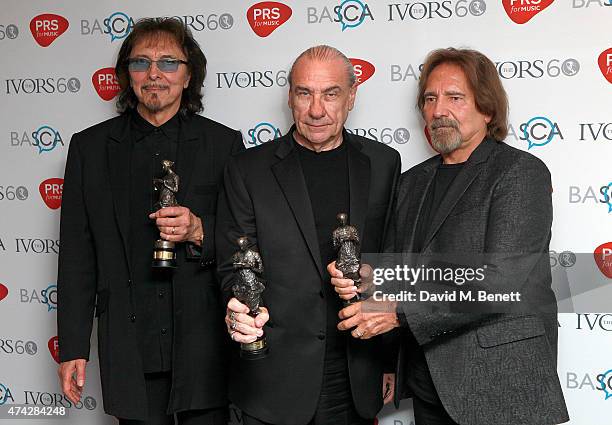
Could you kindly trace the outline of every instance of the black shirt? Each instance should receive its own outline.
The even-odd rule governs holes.
[[[330,282],[330,277],[326,269],[327,265],[336,259],[336,251],[333,246],[332,235],[333,230],[338,227],[337,214],[343,211],[350,214],[349,205],[348,157],[346,143],[332,150],[319,152],[312,151],[294,142],[298,151],[301,164],[309,195],[318,238],[321,260],[324,271],[324,279],[321,290],[326,302],[326,367],[331,366],[330,360],[346,359],[346,332],[341,332],[336,328],[339,322],[338,313],[343,307],[342,302]]]
[[[154,241],[160,237],[155,221],[148,218],[148,214],[152,212],[157,196],[153,188],[153,179],[164,176],[160,162],[164,159],[175,161],[177,152],[180,123],[178,114],[157,128],[143,119],[136,110],[132,111],[131,140],[132,145],[130,179],[130,240],[134,287],[134,301],[138,314],[143,319],[138,321],[144,371],[145,373],[171,370],[172,361],[173,312],[172,295],[172,271],[151,268]]]
[[[415,253],[422,252],[425,239],[431,225],[431,222],[442,202],[450,186],[463,167],[465,163],[453,164],[445,164],[441,163],[438,167],[436,174],[427,193],[422,212],[417,225],[414,249]],[[407,345],[410,347],[408,351],[408,365],[407,369],[408,377],[407,382],[414,394],[421,399],[433,404],[440,404],[439,398],[429,371],[424,353],[411,332],[407,332],[407,336],[410,340]],[[405,323],[405,318],[398,316],[399,321]]]

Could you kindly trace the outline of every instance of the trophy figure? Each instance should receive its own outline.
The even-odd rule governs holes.
[[[163,170],[166,174],[161,178],[157,178],[153,179],[154,190],[159,192],[159,200],[154,206],[155,211],[166,207],[177,206],[176,195],[179,189],[179,176],[170,168],[175,164],[169,160],[162,160],[162,166]],[[152,266],[156,268],[164,268],[168,269],[177,267],[176,261],[175,242],[159,239],[154,244],[153,259]]]
[[[339,213],[337,216],[340,226],[335,229],[332,234],[334,248],[337,249],[337,253],[336,268],[342,272],[344,278],[352,279],[357,287],[360,287],[361,279],[359,272],[360,268],[360,241],[359,234],[356,228],[348,224],[348,215],[345,213]],[[346,306],[362,300],[361,294],[357,293],[352,299],[343,302]]]
[[[232,256],[233,267],[236,277],[232,290],[236,299],[247,306],[251,317],[255,317],[260,313],[261,295],[265,288],[262,276],[263,272],[263,264],[260,254],[256,251],[248,248],[248,237],[240,237],[237,241],[240,250]],[[252,360],[262,358],[268,354],[268,348],[264,334],[252,343],[241,343],[241,358]]]

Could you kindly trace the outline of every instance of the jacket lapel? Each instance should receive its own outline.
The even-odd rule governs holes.
[[[356,140],[351,137],[348,132],[344,131],[342,136],[347,145],[349,184],[349,200],[350,204],[349,211],[349,223],[357,228],[362,239],[368,206],[370,187],[370,161],[369,157],[361,152],[363,147],[362,142]]]
[[[123,244],[125,256],[129,267],[130,267],[129,232],[130,207],[129,196],[130,168],[131,156],[131,145],[130,136],[131,114],[125,113],[122,120],[118,121],[114,128],[110,132],[107,144],[108,168],[115,216]]]
[[[424,204],[436,173],[436,168],[440,161],[439,156],[436,156],[428,161],[423,170],[417,175],[415,180],[410,189],[414,193],[404,198],[407,205],[405,210],[401,205],[399,211],[406,211],[406,215],[402,218],[404,222],[403,228],[410,230],[406,233],[402,242],[402,252],[412,253],[414,250],[414,246],[417,229],[419,222],[419,218],[423,212]]]
[[[179,177],[179,191],[177,195],[177,202],[182,205],[189,188],[191,177],[194,171],[194,163],[200,149],[212,149],[206,141],[201,142],[201,139],[205,139],[206,135],[201,132],[198,134],[193,117],[189,116],[180,116],[180,126],[177,157],[177,165],[175,170]],[[211,170],[212,164],[212,152],[206,152],[205,158],[206,164],[200,164],[208,170]]]
[[[276,152],[276,156],[280,158],[280,161],[272,166],[272,171],[292,211],[322,279],[324,277],[314,218],[307,188],[298,155],[297,149],[294,148],[292,137],[292,130],[289,133],[278,140],[279,146]]]
[[[433,218],[423,245],[424,250],[428,246],[450,213],[480,172],[496,142],[486,138],[473,152],[463,168],[452,183],[449,188]]]

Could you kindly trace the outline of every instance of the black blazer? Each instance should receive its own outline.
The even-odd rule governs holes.
[[[147,405],[142,362],[138,345],[138,300],[134,300],[129,259],[129,188],[130,114],[123,114],[75,134],[71,140],[66,166],[60,230],[60,246],[58,280],[58,330],[61,361],[89,357],[89,344],[94,314],[98,317],[98,343],[104,408],[107,413],[121,418],[146,419]],[[181,178],[177,201],[202,218],[205,234],[200,260],[191,261],[187,243],[177,246],[178,268],[174,271],[173,284],[174,325],[172,391],[169,411],[210,408],[227,404],[226,385],[224,315],[215,274],[214,230],[218,187],[227,158],[233,153],[244,149],[240,133],[201,116],[182,116],[182,130],[176,171]]]
[[[315,411],[321,387],[325,347],[326,307],[322,286],[331,284],[323,281],[325,264],[321,262],[315,225],[308,193],[291,130],[288,134],[276,140],[251,149],[230,159],[225,174],[225,196],[220,196],[218,217],[217,228],[218,258],[224,260],[219,269],[226,298],[230,298],[233,276],[231,270],[231,255],[237,250],[236,239],[244,234],[257,245],[263,261],[266,289],[263,295],[265,306],[269,309],[270,319],[264,329],[270,349],[269,357],[254,361],[243,361],[234,353],[230,375],[230,400],[248,414],[266,422],[293,425],[308,423]],[[350,193],[350,222],[358,228],[362,237],[362,252],[379,252],[382,247],[384,230],[394,189],[400,170],[400,157],[396,151],[383,144],[345,132],[343,142],[348,144],[348,162]],[[353,397],[358,413],[365,418],[373,418],[382,406],[382,373],[381,352],[377,339],[361,341],[349,337],[348,360]]]
[[[401,305],[411,331],[424,352],[435,387],[444,407],[455,422],[478,425],[553,424],[567,421],[568,417],[556,369],[557,345],[556,301],[552,290],[548,250],[551,234],[552,210],[550,173],[543,162],[532,155],[491,139],[485,139],[472,154],[449,188],[439,208],[435,211],[423,245],[423,254],[488,255],[490,261],[482,288],[495,292],[495,283],[507,283],[518,287],[524,298],[535,304],[527,311],[498,314],[482,312],[466,313],[441,312],[415,313],[409,302]],[[418,220],[429,189],[442,158],[438,155],[402,173],[385,251],[413,253]],[[402,343],[398,362],[395,402],[408,393],[403,382],[407,369],[405,353],[416,348]],[[496,280],[496,276],[512,276],[511,280]]]

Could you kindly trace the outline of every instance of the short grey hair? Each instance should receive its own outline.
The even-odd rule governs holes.
[[[302,58],[319,61],[330,61],[335,59],[339,59],[343,61],[346,67],[346,74],[351,88],[354,85],[356,81],[353,65],[350,61],[342,52],[335,48],[328,45],[318,45],[309,48],[303,52],[296,58],[291,67],[288,77],[290,87],[292,87],[292,76],[296,65]]]

